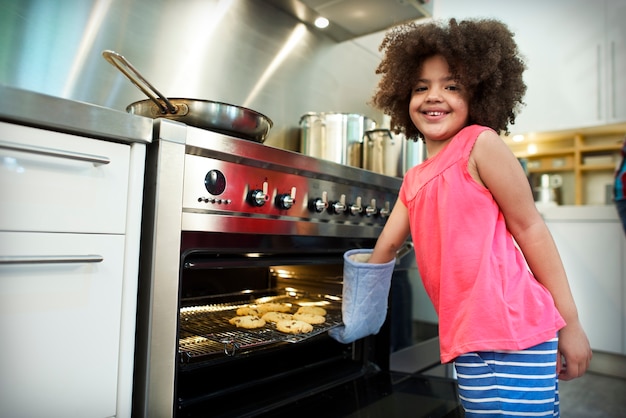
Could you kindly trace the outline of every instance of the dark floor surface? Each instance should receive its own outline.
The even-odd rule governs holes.
[[[626,380],[624,379],[588,372],[582,377],[569,381],[560,381],[559,385],[561,418],[626,418]]]

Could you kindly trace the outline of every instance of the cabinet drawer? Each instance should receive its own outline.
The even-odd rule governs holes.
[[[126,145],[5,123],[0,123],[0,188],[2,195],[0,202],[0,230],[11,231],[124,233],[125,226],[129,172],[130,146]]]
[[[0,231],[0,327],[2,334],[0,341],[0,417],[107,417],[115,415],[123,271],[124,235],[14,233]]]

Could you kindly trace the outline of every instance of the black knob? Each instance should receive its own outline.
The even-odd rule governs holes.
[[[328,206],[327,193],[328,192],[324,191],[321,198],[319,198],[311,199],[308,204],[308,207],[311,212],[315,212],[320,213],[324,211]]]
[[[345,202],[345,195],[341,195],[340,201],[336,201],[329,204],[329,211],[332,213],[338,214],[345,213],[348,208]]]
[[[246,199],[249,204],[256,207],[260,207],[264,205],[269,199],[268,190],[268,182],[264,180],[263,185],[263,189],[254,189],[249,192]]]
[[[210,194],[214,195],[218,195],[224,192],[226,185],[226,180],[224,175],[221,171],[213,169],[208,172],[205,177],[205,187]]]
[[[276,196],[275,201],[276,206],[280,209],[289,209],[294,205],[295,201],[290,194],[282,194]]]
[[[263,206],[268,199],[269,197],[262,191],[264,190],[257,189],[249,192],[247,198],[248,203],[253,206],[258,207],[259,207]]]

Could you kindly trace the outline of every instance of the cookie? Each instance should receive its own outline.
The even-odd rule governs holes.
[[[258,328],[262,327],[266,325],[266,321],[261,318],[257,316],[251,315],[247,315],[245,316],[240,316],[234,317],[229,320],[230,324],[235,325],[239,328],[252,329]]]
[[[321,315],[312,314],[308,313],[297,313],[293,315],[293,319],[296,320],[302,321],[311,324],[321,324],[325,322],[325,317]]]
[[[263,319],[268,322],[277,322],[281,320],[289,320],[293,319],[293,315],[288,313],[282,312],[268,312],[262,315],[262,319]]]
[[[297,313],[305,313],[310,314],[321,315],[323,316],[327,314],[327,312],[324,308],[316,306],[302,306],[298,308]]]
[[[242,306],[244,307],[239,307],[235,313],[239,316],[249,316],[247,315],[259,316],[259,312],[255,309],[249,306]]]
[[[281,320],[276,323],[276,328],[280,331],[286,333],[295,334],[308,333],[313,330],[313,326],[310,324],[302,321],[296,320]]]
[[[286,303],[280,303],[271,302],[259,304],[253,307],[261,314],[269,312],[287,312],[291,311],[291,305]]]

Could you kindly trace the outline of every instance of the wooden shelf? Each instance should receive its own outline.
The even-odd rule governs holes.
[[[563,166],[565,167],[553,168],[529,168],[527,169],[528,173],[548,173],[565,172],[574,171],[573,167],[569,166]]]
[[[590,152],[588,153],[597,152],[603,152],[620,151],[621,149],[621,144],[611,144],[607,145],[584,145],[580,147],[580,151],[585,153]]]
[[[614,163],[612,164],[594,164],[580,165],[579,169],[582,171],[612,171],[616,169],[616,165]]]
[[[593,180],[590,176],[603,175],[614,172],[617,163],[613,161],[621,150],[626,130],[626,123],[618,125],[584,129],[573,131],[541,134],[533,137],[529,140],[521,143],[505,140],[516,156],[525,159],[528,174],[572,173],[574,180],[574,204],[583,205],[587,200],[584,195],[586,182]],[[538,152],[528,153],[528,144],[533,144]],[[599,157],[597,163],[591,162],[595,157]]]

